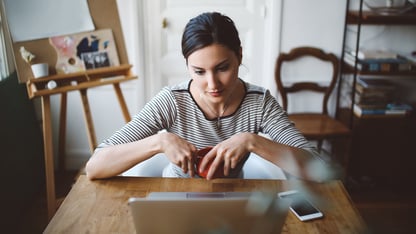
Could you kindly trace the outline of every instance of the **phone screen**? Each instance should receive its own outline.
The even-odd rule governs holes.
[[[323,214],[306,199],[302,194],[295,192],[291,192],[287,193],[283,193],[279,194],[280,197],[286,199],[286,198],[291,200],[291,204],[290,207],[291,209],[300,220],[303,221],[319,218],[323,216]]]
[[[287,196],[292,199],[291,207],[301,216],[309,215],[318,212],[318,210],[314,207],[300,194],[294,194]]]

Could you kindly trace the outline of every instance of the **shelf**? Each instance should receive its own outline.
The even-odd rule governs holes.
[[[399,31],[412,31],[416,25],[416,7],[402,14],[383,14],[368,10],[355,10],[357,6],[362,9],[365,0],[347,0],[346,21],[344,27],[344,32],[341,67],[336,110],[337,119],[348,125],[352,130],[350,164],[348,174],[355,177],[366,176],[403,175],[404,164],[415,163],[408,156],[414,145],[414,140],[416,125],[416,103],[413,99],[413,87],[416,83],[416,65],[399,60],[357,60],[357,57],[352,55],[351,50],[357,52],[363,47],[362,43],[368,39],[361,39],[365,33],[374,30],[373,26],[384,26],[389,27],[398,26]],[[362,93],[357,95],[357,81],[361,78],[367,78],[371,80],[388,80],[395,84],[396,88],[388,101],[410,104],[414,110],[401,114],[394,114],[390,111],[379,111],[380,114],[368,114],[369,112],[354,110],[354,104],[365,102],[362,98]],[[384,104],[386,100],[382,94],[371,96],[370,103]],[[380,38],[370,49],[383,49],[384,44],[388,47],[389,41]],[[392,156],[397,158],[396,163],[392,163]],[[401,48],[406,48],[406,45],[396,45]],[[393,32],[387,32],[386,39]],[[394,39],[400,40],[400,36],[396,35]],[[410,39],[404,41],[412,41],[413,35]],[[409,36],[406,32],[403,36]]]
[[[414,119],[414,117],[411,117],[415,115],[414,111],[410,111],[409,113],[405,114],[396,114],[398,115],[390,114],[367,114],[359,116],[353,112],[353,116],[354,120],[362,120],[381,119]],[[349,125],[349,120],[350,122],[349,116],[352,111],[352,109],[350,108],[344,107],[339,109],[340,113],[340,115],[338,119],[342,122],[347,125]]]
[[[416,80],[416,70],[406,71],[376,71],[378,72],[370,71],[361,71],[357,69],[356,73],[358,74],[356,75],[375,76],[383,76],[400,77],[404,77],[415,78]],[[342,72],[344,73],[348,73],[353,74],[355,70],[354,71],[354,67],[349,64],[345,62],[344,61],[342,68],[343,68]]]
[[[115,84],[126,81],[137,79],[138,76],[132,75],[130,70],[132,66],[128,64],[124,65],[110,67],[87,70],[83,72],[78,72],[66,74],[61,74],[53,75],[45,77],[33,79],[28,80],[26,84],[29,96],[31,98],[47,95],[51,95],[70,91],[86,89],[99,86],[111,84]],[[53,81],[57,84],[57,88],[49,89],[47,87],[47,83]]]
[[[407,118],[411,115],[409,114],[398,115],[390,114],[384,114],[386,115],[380,114],[370,114],[358,116],[357,114],[354,114],[354,118],[359,119],[402,119]]]
[[[403,14],[391,15],[383,15],[375,13],[371,11],[363,11],[360,19],[360,11],[349,11],[347,14],[347,24],[353,24],[374,25],[416,25],[416,10],[414,9],[411,11]]]

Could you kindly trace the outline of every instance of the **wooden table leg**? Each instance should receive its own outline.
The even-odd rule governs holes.
[[[50,104],[50,96],[42,96],[42,109],[43,129],[44,151],[45,164],[46,186],[46,192],[48,215],[48,219],[50,220],[56,212],[56,198],[55,189],[54,166],[53,150],[52,131],[51,109]]]
[[[114,83],[113,85],[119,102],[124,118],[126,122],[129,122],[131,119],[126,103],[124,98],[120,87],[120,83]]]
[[[60,119],[59,126],[60,124],[59,133],[59,163],[58,161],[59,166],[58,167],[60,171],[66,170],[65,169],[65,150],[66,134],[67,104],[67,93],[63,92],[65,93],[61,93],[60,115]]]
[[[92,119],[91,114],[89,103],[87,95],[87,89],[83,89],[81,90],[80,91],[81,96],[84,112],[84,117],[86,122],[87,132],[89,139],[89,143],[91,154],[95,149],[95,148],[97,145],[96,141],[96,137],[93,123]]]

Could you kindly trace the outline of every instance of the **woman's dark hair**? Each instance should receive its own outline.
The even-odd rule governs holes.
[[[228,17],[217,12],[212,12],[208,13],[203,13],[190,20],[187,24],[184,30],[182,37],[182,53],[186,60],[194,51],[210,45],[216,43],[223,45],[235,52],[235,53],[239,59],[241,57],[240,50],[241,46],[241,42],[236,28],[233,21]]]

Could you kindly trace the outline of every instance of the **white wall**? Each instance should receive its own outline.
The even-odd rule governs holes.
[[[313,0],[283,0],[281,9],[283,13],[280,18],[280,12],[267,12],[273,15],[274,22],[282,22],[282,32],[275,32],[281,36],[280,43],[271,45],[276,50],[287,51],[293,47],[304,45],[316,46],[332,52],[338,55],[341,53],[342,39],[345,9],[345,0]],[[134,70],[140,77],[138,81],[124,83],[122,87],[131,115],[135,114],[143,105],[146,100],[143,93],[143,80],[147,78],[142,76],[146,62],[142,56],[143,42],[139,30],[143,28],[142,15],[142,1],[128,0],[118,0],[120,15],[130,62],[134,65]],[[68,95],[68,127],[66,148],[67,152],[67,167],[72,169],[82,167],[84,162],[89,158],[89,151],[79,94],[75,92]],[[100,142],[122,126],[124,122],[113,91],[110,87],[101,87],[89,91],[90,104],[96,131],[97,141]],[[59,98],[53,98],[53,119],[58,119]],[[270,71],[270,82],[264,82],[271,91],[275,90],[273,74],[273,67],[269,67]],[[58,129],[58,124],[55,120],[53,129]],[[281,10],[278,6],[274,9]]]
[[[317,47],[322,49],[327,52],[331,52],[340,57],[342,49],[343,34],[345,17],[346,0],[316,0],[312,1],[302,0],[285,0],[283,5],[281,43],[280,52],[287,52],[294,47],[307,46]],[[328,82],[327,76],[332,70],[326,66],[324,71],[318,64],[312,62],[305,65],[304,69],[299,69],[299,67],[286,67],[283,73],[288,80],[294,79],[298,80],[307,79],[311,79],[325,83]],[[289,106],[288,111],[292,112],[301,111],[312,111],[321,108],[320,104],[313,106],[309,105],[311,99],[318,100],[314,103],[319,103],[320,96],[308,93],[308,103],[303,102],[304,97],[296,96],[292,97],[291,102],[296,104]],[[336,96],[334,92],[330,100],[330,112],[334,113],[335,110]]]
[[[341,54],[344,25],[345,15],[346,0],[316,0],[312,1],[304,0],[285,0],[283,5],[282,26],[282,31],[281,48],[282,52],[286,52],[292,48],[300,46],[315,46],[334,53],[337,55]]]
[[[139,20],[140,14],[137,1],[133,0],[117,0],[120,14],[120,20],[122,25],[129,61],[133,66],[133,72],[139,76],[138,80],[121,83],[121,87],[130,115],[136,114],[144,103],[142,95],[143,91],[143,83],[141,71],[143,67],[143,58],[140,53],[141,43],[138,30],[141,26]],[[91,154],[89,148],[87,134],[79,92],[69,92],[68,97],[66,144],[66,168],[71,169],[80,169],[88,159]],[[103,86],[87,90],[98,145],[103,140],[110,136],[117,130],[125,124],[118,101],[112,86]],[[51,97],[52,107],[52,115],[53,123],[55,166],[58,162],[58,141],[60,97],[58,94]],[[40,112],[40,103],[38,99],[35,102],[38,114],[38,118],[41,119]]]

